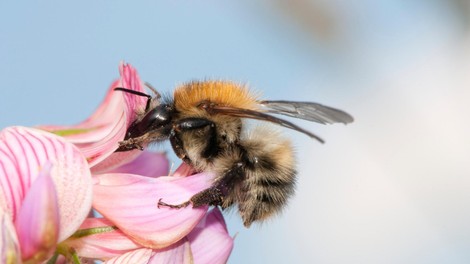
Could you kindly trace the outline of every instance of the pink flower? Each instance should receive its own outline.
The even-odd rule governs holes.
[[[55,251],[70,258],[69,252],[76,252],[76,256],[87,259],[105,260],[109,263],[165,263],[171,260],[175,263],[226,263],[233,246],[233,238],[229,236],[221,212],[216,208],[208,212],[208,207],[173,209],[156,206],[160,198],[169,203],[179,203],[187,200],[196,193],[210,186],[213,176],[208,173],[194,174],[192,168],[184,164],[170,177],[168,159],[162,154],[136,150],[124,152],[115,152],[129,127],[136,118],[137,114],[145,109],[148,98],[114,90],[117,86],[144,93],[143,86],[134,68],[126,64],[120,64],[121,79],[112,84],[103,102],[91,117],[75,126],[41,126],[42,131],[29,128],[8,128],[0,133],[0,182],[3,191],[0,195],[0,261],[20,259],[34,263],[49,259]],[[101,213],[103,218],[85,218],[90,209],[91,200],[94,209]],[[90,172],[93,176],[93,185],[91,181]]]
[[[32,128],[16,127],[5,128],[0,133],[0,189],[0,205],[3,234],[6,234],[8,245],[15,245],[4,251],[0,252],[0,259],[11,256],[10,252],[15,252],[15,248],[21,249],[14,254],[19,259],[33,263],[40,262],[50,257],[55,250],[56,245],[70,236],[76,231],[88,214],[91,207],[92,195],[92,187],[91,174],[87,163],[81,152],[72,144],[58,136]],[[15,225],[15,232],[11,231],[10,222]]]
[[[91,259],[97,259],[106,260],[106,263],[200,263],[225,263],[229,256],[233,246],[233,239],[228,235],[223,218],[219,210],[216,208],[206,214],[191,232],[186,236],[169,246],[161,249],[156,249],[145,247],[137,243],[124,234],[121,230],[115,228],[110,221],[100,218],[90,218],[82,225],[81,229],[86,230],[92,228],[106,230],[96,234],[81,237],[71,238],[67,241],[68,245],[76,250],[79,256]]]
[[[194,258],[194,263],[226,263],[233,246],[233,240],[228,234],[222,215],[217,208],[207,213],[208,207],[194,208],[189,207],[176,210],[157,206],[158,200],[163,197],[167,201],[171,203],[178,203],[188,200],[193,194],[210,186],[212,175],[204,173],[188,176],[192,171],[185,163],[178,168],[173,176],[149,177],[133,174],[131,170],[124,173],[109,173],[95,176],[93,207],[98,211],[109,221],[105,226],[114,226],[118,229],[108,235],[114,236],[108,240],[104,237],[96,238],[88,237],[94,241],[100,241],[110,247],[105,250],[102,246],[102,255],[92,255],[88,257],[112,261],[109,263],[134,263],[122,261],[127,260],[146,259],[141,263],[166,263],[165,261],[154,262],[162,258],[179,259],[185,264],[188,257]],[[146,154],[116,170],[134,168],[139,169],[144,165],[156,160],[155,154]],[[81,250],[89,251],[88,246],[96,243],[82,243],[81,246],[74,245],[80,255]],[[128,247],[126,254],[121,254],[123,250],[122,245],[126,239],[138,244],[138,248],[131,244],[125,243]],[[121,253],[108,260],[115,251]],[[149,170],[150,174],[156,175]]]
[[[11,216],[7,214],[4,210],[0,208],[0,263],[20,263],[21,259],[19,244],[17,236],[14,225],[11,219]]]
[[[181,239],[191,231],[205,214],[208,207],[193,208],[189,207],[183,208],[177,210],[166,207],[157,208],[158,200],[163,197],[167,203],[180,203],[186,201],[194,194],[210,186],[210,175],[205,173],[197,174],[190,177],[164,176],[156,178],[145,177],[132,174],[113,174],[102,174],[96,177],[97,181],[94,186],[94,194],[93,207],[105,217],[115,223],[118,228],[144,246],[155,248],[161,248],[166,247]]]

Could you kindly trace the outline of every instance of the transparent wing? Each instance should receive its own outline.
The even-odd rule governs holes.
[[[284,101],[280,100],[278,101],[259,101],[260,105],[269,113],[275,114],[279,114],[302,119],[319,123],[323,124],[342,123],[346,124],[350,123],[354,121],[353,117],[347,113],[341,110],[326,106],[317,103],[309,102],[302,102]]]
[[[305,134],[312,138],[317,140],[322,143],[325,141],[313,133],[302,128],[288,121],[268,114],[253,110],[236,108],[227,106],[212,106],[207,109],[211,114],[221,114],[233,116],[243,118],[247,118],[254,119],[271,122],[282,126],[288,128],[292,129]]]

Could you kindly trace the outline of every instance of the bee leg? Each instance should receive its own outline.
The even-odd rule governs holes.
[[[190,201],[193,207],[198,207],[206,205],[211,205],[215,206],[220,205],[224,205],[224,199],[227,193],[231,193],[231,189],[235,184],[236,182],[243,179],[244,175],[243,167],[243,163],[239,162],[234,164],[231,169],[227,170],[216,183],[212,186],[208,188],[197,193],[190,198]]]
[[[177,157],[185,161],[186,157],[186,153],[183,147],[183,143],[179,135],[179,134],[176,133],[174,129],[170,132],[170,142],[175,153]]]
[[[168,207],[174,209],[179,209],[187,207],[191,203],[193,208],[200,207],[206,205],[211,205],[215,206],[217,205],[221,205],[223,200],[223,195],[221,191],[216,184],[215,186],[210,187],[199,192],[194,195],[187,201],[180,204],[169,204],[162,201],[162,198],[159,199],[157,206],[159,209],[161,206]]]
[[[224,198],[227,193],[230,192],[230,188],[234,185],[237,180],[243,179],[244,175],[243,168],[243,164],[240,162],[238,162],[219,179],[214,185],[195,194],[187,201],[180,204],[175,204],[175,205],[162,202],[162,199],[159,199],[158,206],[160,209],[160,206],[164,206],[176,209],[184,208],[191,204],[193,208],[195,208],[207,205],[214,206],[224,206]]]
[[[223,193],[217,185],[215,185],[200,192],[192,196],[189,201],[190,201],[193,207],[193,208],[202,207],[200,206],[210,205],[214,206],[221,205],[223,201]]]
[[[169,208],[178,209],[187,207],[190,203],[190,201],[187,201],[183,203],[174,205],[173,204],[169,204],[162,201],[162,198],[160,198],[158,202],[157,207],[160,208],[160,206],[169,207]]]
[[[215,123],[210,120],[203,118],[187,118],[179,120],[174,126],[170,137],[170,141],[174,150],[178,157],[182,158],[185,156],[185,152],[181,138],[179,136],[180,133],[191,131],[204,129],[208,127],[207,136],[208,143],[206,149],[203,151],[202,156],[204,158],[210,159],[218,154],[220,150],[218,144],[217,138],[216,127]]]
[[[136,149],[142,150],[144,149],[142,145],[136,140],[132,138],[127,140],[121,141],[120,140],[119,145],[118,149],[114,152],[119,152],[128,151]]]
[[[119,142],[119,146],[117,150],[114,152],[119,152],[128,151],[136,149],[142,150],[144,149],[142,145],[143,142],[145,142],[145,138],[143,137],[139,137],[135,138],[130,138]]]

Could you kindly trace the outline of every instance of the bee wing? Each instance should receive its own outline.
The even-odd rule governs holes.
[[[297,131],[305,134],[312,138],[317,140],[322,143],[325,141],[319,137],[311,132],[304,129],[286,120],[261,112],[253,110],[237,108],[233,107],[225,106],[211,106],[211,108],[207,110],[212,114],[221,114],[243,118],[247,118],[254,119],[271,122]]]
[[[309,102],[302,102],[284,101],[281,100],[277,101],[259,101],[260,105],[265,108],[268,113],[279,114],[302,119],[319,123],[323,124],[342,123],[347,124],[353,122],[353,117],[347,113],[341,110],[326,106],[317,103]]]

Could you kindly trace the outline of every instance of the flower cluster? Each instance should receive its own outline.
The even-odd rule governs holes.
[[[210,186],[212,177],[208,172],[191,175],[191,168],[183,164],[170,176],[168,159],[163,154],[137,150],[124,152],[115,152],[124,136],[127,128],[135,120],[137,112],[145,108],[147,98],[113,90],[118,87],[144,92],[143,86],[134,68],[127,64],[120,64],[121,79],[112,84],[102,104],[87,120],[75,126],[43,126],[35,128],[11,127],[3,129],[0,133],[0,263],[56,263],[65,261],[79,264],[83,260],[100,260],[111,263],[226,263],[233,246],[233,238],[228,234],[222,214],[216,207],[211,210],[207,207],[174,209],[157,206],[158,200],[164,197],[165,201],[176,204],[188,200],[193,194]],[[99,212],[99,217],[93,216],[93,211]]]

